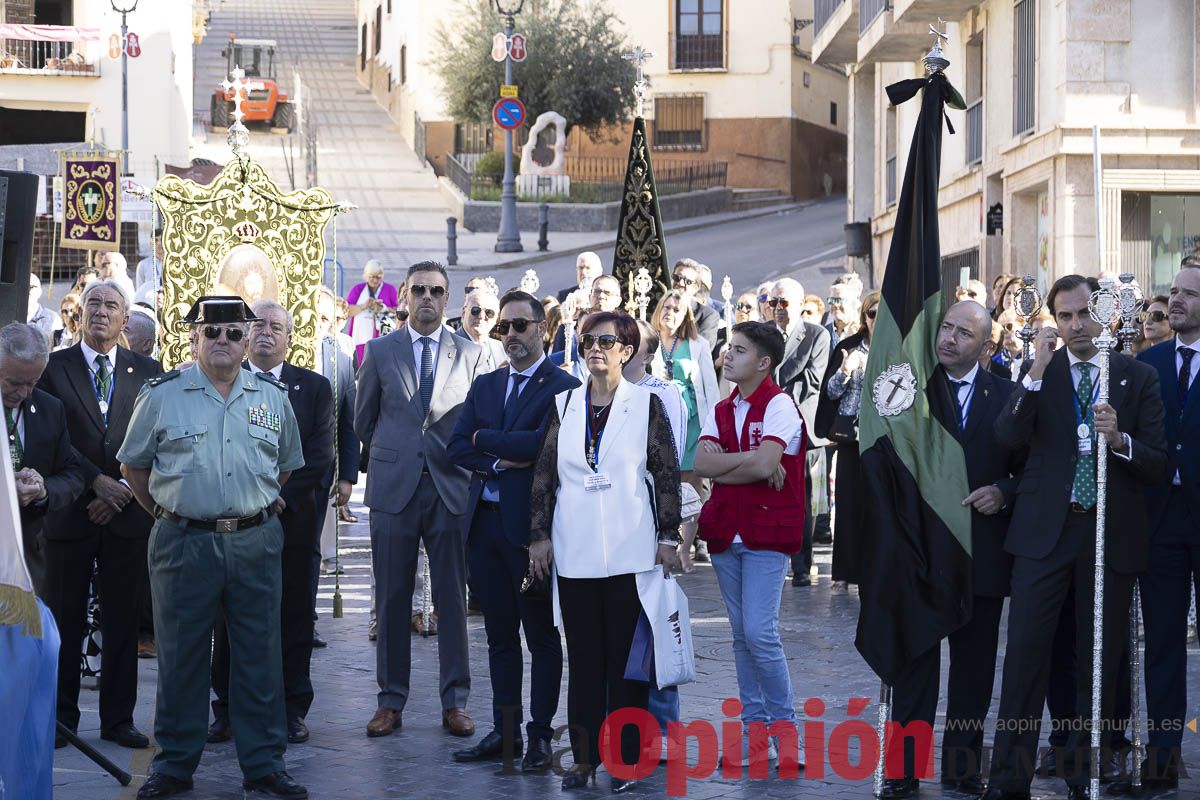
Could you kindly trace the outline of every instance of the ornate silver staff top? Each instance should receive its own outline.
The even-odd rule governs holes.
[[[640,267],[631,283],[634,291],[639,310],[639,316],[645,322],[650,291],[653,287],[653,281],[647,267]]]
[[[934,44],[923,60],[924,65],[928,74],[939,72],[944,72],[950,63],[942,49],[942,40],[948,41],[948,35],[941,30],[946,24],[939,16],[937,28],[933,24],[929,25],[930,33],[935,36]]]
[[[534,269],[527,269],[519,283],[520,290],[536,296],[537,291],[540,287],[540,279]]]
[[[1090,316],[1102,327],[1102,331],[1094,340],[1095,345],[1102,350],[1111,350],[1117,341],[1112,332],[1112,326],[1121,319],[1121,308],[1119,295],[1111,278],[1103,277],[1099,282],[1101,287],[1099,291],[1092,293],[1088,304]]]
[[[1121,323],[1117,336],[1128,352],[1132,343],[1136,338],[1139,328],[1138,318],[1144,299],[1144,295],[1133,274],[1129,273],[1124,273],[1119,276],[1120,284],[1116,287]]]
[[[644,66],[654,54],[639,45],[632,51],[624,54],[624,58],[630,61],[636,66],[637,76],[634,86],[636,101],[635,111],[637,117],[644,117],[644,103],[648,88],[648,83],[645,75]]]
[[[234,110],[232,114],[233,122],[229,127],[226,137],[227,143],[238,157],[242,151],[249,143],[249,132],[242,122],[245,115],[241,107],[248,97],[248,90],[264,88],[260,81],[246,81],[245,72],[240,66],[235,66],[229,77],[220,84],[225,93],[233,92]]]
[[[1043,299],[1037,288],[1035,279],[1032,275],[1024,275],[1022,280],[1021,286],[1014,298],[1014,309],[1019,317],[1024,318],[1024,325],[1017,335],[1022,341],[1022,360],[1029,360],[1032,356],[1032,342],[1035,337],[1035,332],[1032,326],[1032,319],[1041,311],[1043,304]]]

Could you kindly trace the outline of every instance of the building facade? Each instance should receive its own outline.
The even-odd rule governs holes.
[[[944,283],[950,287],[971,276],[988,281],[1001,272],[1036,275],[1043,286],[1061,275],[1132,272],[1148,295],[1167,288],[1181,257],[1200,243],[1200,79],[1196,67],[1200,31],[1195,0],[894,0],[817,0],[814,56],[819,63],[847,65],[850,83],[848,222],[870,225],[871,261],[876,278],[882,275],[895,221],[896,204],[920,103],[891,107],[884,88],[893,82],[924,75],[920,60],[933,43],[928,24],[946,19],[948,76],[967,101],[967,111],[948,111],[956,132],[943,138],[940,199]],[[1093,126],[1099,126],[1102,163],[1099,204],[1094,187]],[[1101,222],[1100,248],[1097,243],[1097,207]]]
[[[698,159],[728,163],[728,185],[740,188],[769,188],[798,199],[846,191],[847,80],[843,68],[816,64],[811,60],[813,0],[605,0],[625,28],[626,41],[654,53],[646,68],[651,89],[644,109],[655,160]],[[440,83],[427,64],[438,24],[449,25],[465,7],[438,0],[358,0],[360,80],[388,111],[414,149],[442,171],[444,153],[476,152],[502,146],[503,136],[490,124],[448,119]],[[574,129],[566,143],[570,156],[626,158],[630,126],[592,138]],[[502,29],[502,17],[496,16],[497,31]]]

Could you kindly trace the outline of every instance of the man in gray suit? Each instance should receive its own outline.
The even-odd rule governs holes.
[[[769,302],[777,326],[785,337],[784,358],[777,371],[777,384],[792,396],[800,412],[807,436],[806,451],[806,495],[809,505],[805,517],[802,551],[792,556],[793,586],[806,586],[811,584],[814,519],[812,512],[812,471],[828,441],[814,437],[813,428],[822,382],[831,351],[829,331],[818,325],[803,322],[800,317],[804,295],[803,285],[791,278],[783,278],[774,284]]]
[[[401,726],[401,715],[410,691],[410,604],[414,586],[419,542],[423,542],[429,561],[432,597],[439,614],[440,693],[443,710],[442,726],[456,736],[472,736],[475,726],[465,710],[470,688],[465,609],[465,514],[470,473],[450,462],[446,447],[473,379],[485,370],[483,351],[478,345],[456,336],[442,325],[449,283],[443,265],[425,261],[410,267],[406,278],[409,318],[405,327],[368,343],[359,374],[354,428],[369,452],[365,504],[371,509],[370,524],[378,619],[377,670],[378,708],[366,729],[369,737],[385,736]]]

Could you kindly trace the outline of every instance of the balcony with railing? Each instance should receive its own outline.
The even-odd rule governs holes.
[[[676,34],[673,43],[673,70],[685,71],[721,70],[725,68],[724,60],[725,50],[724,36],[720,33],[698,34]]]
[[[959,20],[982,4],[984,0],[892,0],[893,18],[900,23],[936,23],[939,18],[947,20]]]
[[[983,159],[983,128],[984,124],[983,107],[983,99],[979,98],[967,107],[966,114],[967,127],[966,146],[966,161],[968,165],[975,165],[981,163]]]
[[[814,0],[814,27],[813,58],[815,62],[827,64],[839,64],[852,63],[857,59],[858,23],[858,0]]]
[[[897,22],[888,0],[858,0],[859,37],[857,41],[857,62],[865,64],[884,62],[901,62],[916,61],[929,49],[931,42],[928,24],[920,23]]]
[[[0,23],[0,75],[99,77],[102,57],[99,29],[67,26]]]

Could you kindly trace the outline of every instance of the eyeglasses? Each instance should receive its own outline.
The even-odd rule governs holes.
[[[470,309],[470,315],[473,317],[478,317],[482,314],[485,319],[490,320],[495,318],[497,314],[496,310],[488,309],[484,309],[479,306],[472,306]]]
[[[761,303],[767,303],[769,299],[769,295],[765,293],[758,295],[758,301]]]
[[[735,307],[737,311],[749,312],[754,310],[753,304],[748,303],[737,303]]]
[[[1166,321],[1168,318],[1168,313],[1160,310],[1146,312],[1145,321],[1151,321],[1160,323]]]
[[[825,303],[829,306],[835,306],[833,305],[842,306],[845,302],[844,298],[838,297],[828,297]]]
[[[875,319],[877,314],[877,308],[872,308],[866,312],[866,317],[869,319]]]
[[[688,286],[695,285],[698,281],[695,279],[678,276],[673,276],[673,282],[675,286]]]
[[[597,336],[592,334],[583,334],[579,339],[579,350],[581,354],[585,354],[598,345],[602,349],[606,351],[611,350],[618,343],[623,343],[616,335],[610,334],[605,334]]]
[[[768,305],[772,308],[776,308],[778,306],[787,309],[790,303],[785,299],[779,298],[772,298],[768,301]]]
[[[443,297],[446,293],[446,288],[442,286],[430,286],[415,284],[409,287],[409,292],[415,297],[422,297],[428,292],[434,299]]]
[[[493,329],[492,334],[493,338],[497,338],[507,335],[511,327],[518,334],[524,334],[530,324],[536,324],[536,321],[523,318],[514,318],[509,320],[502,320],[497,323]]]
[[[203,333],[206,338],[210,340],[217,340],[223,332],[228,342],[235,343],[241,341],[245,334],[241,329],[235,328],[227,328],[214,325],[210,325],[203,328]]]

